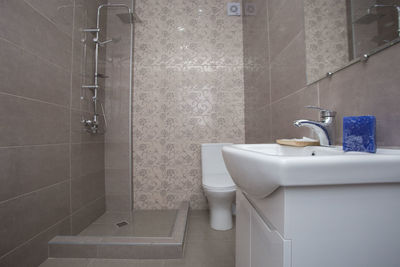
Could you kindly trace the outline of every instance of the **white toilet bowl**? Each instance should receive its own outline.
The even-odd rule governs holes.
[[[205,194],[208,200],[210,212],[210,224],[213,229],[218,230],[227,230],[232,228],[232,205],[235,199],[236,187],[227,170],[226,169],[222,156],[221,150],[224,145],[229,145],[231,144],[202,144],[202,183]]]

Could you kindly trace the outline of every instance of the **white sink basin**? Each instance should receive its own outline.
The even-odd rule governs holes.
[[[400,150],[384,149],[378,149],[376,154],[356,152],[345,152],[339,147],[309,147],[301,148],[285,146],[274,144],[254,144],[250,145],[233,145],[223,147],[222,153],[227,168],[235,183],[246,193],[257,198],[262,198],[267,196],[280,186],[340,185],[341,184],[386,183],[400,183]]]

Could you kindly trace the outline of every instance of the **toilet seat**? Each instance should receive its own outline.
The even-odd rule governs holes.
[[[214,174],[204,175],[203,180],[203,185],[204,189],[215,192],[225,192],[234,191],[236,190],[236,186],[232,180],[228,173],[223,173],[221,174]]]

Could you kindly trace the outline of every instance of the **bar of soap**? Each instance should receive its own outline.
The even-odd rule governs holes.
[[[376,152],[376,120],[375,116],[353,116],[349,117],[343,117],[343,151],[354,151],[374,153]]]

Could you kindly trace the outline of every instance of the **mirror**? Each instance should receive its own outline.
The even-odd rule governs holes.
[[[369,55],[377,52],[400,41],[399,35],[400,5],[400,0],[304,0],[305,30],[307,77],[308,84],[312,83],[324,77],[330,72],[332,73],[358,60],[365,54]]]

